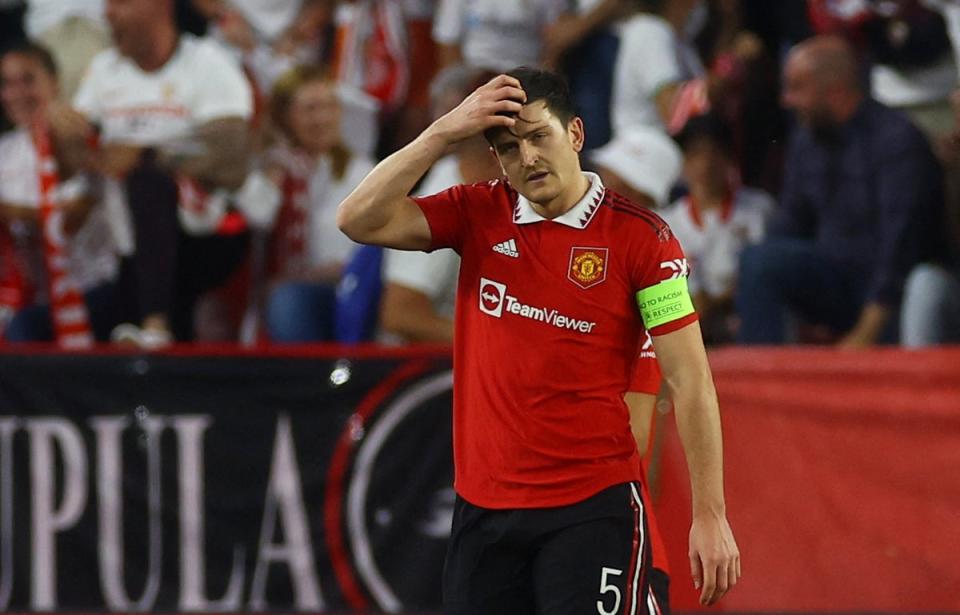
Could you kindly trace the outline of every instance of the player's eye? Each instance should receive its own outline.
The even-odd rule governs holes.
[[[518,144],[515,142],[508,142],[510,143],[505,143],[497,146],[497,150],[500,154],[504,154],[512,152],[518,150]]]

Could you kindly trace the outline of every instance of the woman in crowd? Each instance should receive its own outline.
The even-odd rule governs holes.
[[[63,235],[67,258],[65,264],[53,262],[41,231],[39,160],[32,133],[42,129],[47,108],[57,98],[59,89],[55,62],[48,51],[32,43],[24,43],[7,49],[0,57],[0,98],[5,113],[15,128],[0,137],[0,335],[8,341],[53,341],[55,330],[51,321],[49,293],[50,280],[64,269],[71,286],[83,292],[92,332],[97,339],[106,340],[115,322],[114,283],[118,266],[112,235],[93,183],[84,176],[61,178],[52,195],[55,207],[62,216],[62,226],[56,223],[47,230]]]
[[[277,81],[271,98],[271,118],[279,133],[280,143],[266,152],[262,173],[272,182],[275,198],[280,204],[272,218],[268,252],[269,281],[265,309],[267,331],[273,342],[302,342],[332,339],[336,284],[356,245],[336,229],[335,218],[337,206],[373,167],[371,160],[353,154],[343,144],[341,136],[341,108],[336,83],[322,68],[310,66],[294,68]]]

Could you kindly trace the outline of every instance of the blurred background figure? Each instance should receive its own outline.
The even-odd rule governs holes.
[[[243,223],[229,214],[229,192],[241,186],[247,171],[249,119],[252,113],[252,91],[239,66],[214,42],[180,34],[175,25],[172,0],[107,0],[106,13],[115,46],[95,57],[70,108],[60,104],[49,115],[66,158],[107,178],[106,197],[117,245],[125,259],[121,284],[126,290],[124,311],[131,322],[115,331],[116,340],[156,348],[177,339],[187,341],[193,338],[193,308],[199,294],[222,283],[241,263],[246,253],[247,237]],[[89,146],[98,136],[99,147]]]
[[[639,0],[641,11],[623,22],[620,33],[620,43],[613,79],[611,115],[614,138],[620,132],[635,126],[646,126],[665,129],[670,125],[685,83],[704,76],[706,71],[692,41],[704,24],[706,4],[698,0],[677,0],[666,2],[659,0]]]
[[[58,95],[56,66],[51,54],[37,45],[25,42],[9,48],[0,55],[0,98],[4,112],[16,128],[0,137],[0,235],[0,305],[6,317],[0,322],[3,337],[9,341],[53,341],[54,335],[49,303],[49,276],[41,227],[38,155],[31,132],[44,129],[47,111]],[[94,335],[98,341],[106,341],[116,321],[114,306],[114,282],[118,269],[118,261],[96,180],[78,174],[71,178],[62,177],[54,196],[55,203],[63,212],[61,232],[67,237],[67,272],[76,287],[82,290]]]
[[[799,123],[789,146],[779,209],[771,224],[769,239],[744,251],[739,279],[737,307],[743,322],[749,325],[740,328],[740,342],[778,344],[789,340],[788,317],[795,314],[804,322],[826,326],[844,347],[862,347],[892,339],[906,275],[920,262],[941,260],[946,250],[942,219],[943,195],[941,170],[924,135],[902,114],[869,98],[860,85],[861,68],[849,44],[837,37],[818,37],[800,44],[791,51],[785,69],[783,101],[796,115]]]
[[[568,76],[574,102],[586,126],[590,127],[585,136],[585,150],[592,150],[609,141],[611,132],[610,121],[610,104],[612,96],[613,77],[619,45],[619,38],[616,31],[617,23],[634,12],[636,4],[631,0],[577,0],[574,10],[565,14],[548,26],[544,35],[545,45],[542,64],[555,70],[560,70]]]
[[[67,101],[72,99],[88,65],[95,55],[109,46],[111,41],[104,14],[105,0],[28,0],[24,24],[27,36],[48,49],[53,56],[58,68],[61,99]]]
[[[323,38],[331,19],[331,3],[327,0],[192,0],[194,8],[209,21],[208,34],[227,45],[236,55],[254,78],[258,91],[266,95],[277,78],[295,65],[319,61],[325,42]]]
[[[591,162],[607,188],[614,190],[638,204],[654,210],[668,204],[671,190],[679,180],[682,166],[682,155],[676,144],[661,130],[650,127],[638,126],[624,132],[591,155]]]
[[[544,37],[548,27],[555,23],[568,8],[564,0],[528,0],[521,2],[497,0],[440,0],[434,17],[433,36],[439,48],[440,66],[445,67],[460,63],[476,68],[497,72],[505,71],[520,65],[537,66],[545,59],[546,42]]]
[[[406,343],[421,342],[452,343],[454,327],[453,318],[455,297],[461,257],[452,250],[444,249],[429,253],[411,251],[385,250],[384,289],[380,315],[380,325],[384,341]],[[480,135],[459,144],[454,152],[438,161],[429,171],[418,190],[419,194],[428,195],[437,193],[459,184],[469,184],[500,178],[502,172],[488,142]],[[437,75],[431,87],[431,96],[434,117],[439,117],[457,105],[472,90],[489,79],[491,74],[459,64],[446,68]]]
[[[939,0],[891,0],[884,2],[872,2],[861,0],[808,0],[809,14],[814,32],[821,34],[841,34],[858,47],[863,58],[869,62],[864,71],[869,80],[871,97],[885,105],[902,110],[927,134],[933,138],[948,131],[951,124],[949,95],[954,86],[956,71],[947,24],[938,10],[946,3]]]
[[[341,91],[347,117],[351,124],[343,134],[353,152],[384,157],[399,147],[397,133],[404,132],[398,124],[405,116],[405,106],[412,81],[423,87],[423,75],[412,78],[411,51],[404,5],[397,0],[354,0],[337,3],[334,18],[336,32],[330,63],[335,78],[344,87]],[[423,51],[421,38],[416,38],[417,59],[422,60]],[[433,69],[431,63],[417,68],[427,73]]]
[[[335,218],[337,206],[373,167],[373,160],[353,154],[344,144],[341,135],[341,105],[337,93],[337,84],[324,69],[316,66],[301,66],[291,70],[278,80],[272,92],[271,116],[281,141],[264,155],[264,172],[273,184],[279,206],[275,216],[268,223],[271,228],[268,248],[268,281],[265,306],[266,326],[269,339],[276,342],[308,342],[334,339],[336,287],[356,245],[336,229]]]
[[[733,156],[733,144],[731,130],[718,116],[709,114],[692,118],[676,137],[683,151],[683,176],[688,192],[660,213],[683,246],[689,265],[689,287],[699,314],[705,340],[711,344],[733,342],[736,329],[734,298],[740,254],[745,246],[758,243],[763,239],[767,220],[773,210],[774,202],[770,195],[758,189],[741,186]]]

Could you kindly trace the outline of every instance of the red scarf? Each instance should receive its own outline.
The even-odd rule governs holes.
[[[271,152],[271,158],[283,168],[282,200],[269,241],[267,256],[267,272],[270,279],[296,277],[307,272],[310,268],[308,251],[310,211],[310,202],[308,188],[316,164],[311,158],[296,151],[284,148]]]
[[[24,278],[16,249],[14,240],[7,224],[0,224],[0,340],[2,340],[4,332],[14,314],[32,301],[32,290]]]
[[[53,155],[50,136],[46,129],[36,129],[33,134],[39,179],[40,216],[49,291],[50,311],[56,342],[62,347],[71,349],[90,348],[94,341],[90,326],[86,305],[80,289],[76,287],[68,272],[67,240],[63,232],[63,211],[54,204],[53,195],[59,181],[56,161]]]

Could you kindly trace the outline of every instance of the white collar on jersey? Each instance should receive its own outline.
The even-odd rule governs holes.
[[[590,181],[590,186],[584,197],[565,213],[551,220],[543,217],[534,209],[530,201],[522,195],[518,195],[517,202],[514,209],[514,223],[519,224],[527,224],[545,221],[550,221],[562,224],[577,229],[583,229],[587,227],[598,209],[603,198],[605,189],[599,176],[590,172],[583,172],[584,176]]]

